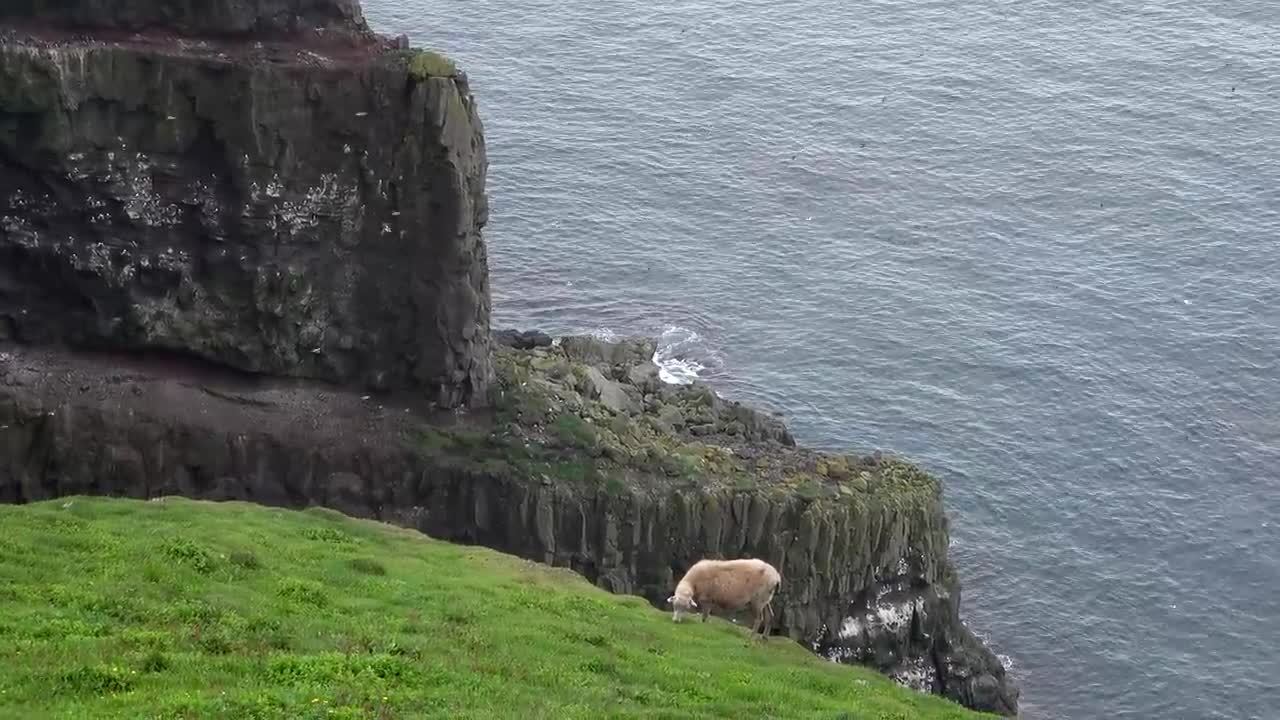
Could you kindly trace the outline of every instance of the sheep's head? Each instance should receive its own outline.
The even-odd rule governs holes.
[[[684,614],[697,610],[698,606],[690,595],[678,589],[675,594],[668,598],[668,604],[672,606],[673,610],[673,622],[679,622]]]

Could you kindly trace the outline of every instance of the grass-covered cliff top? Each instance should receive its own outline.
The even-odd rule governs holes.
[[[746,630],[725,622],[676,624],[638,598],[610,595],[574,575],[485,550],[435,542],[415,533],[324,511],[289,512],[239,503],[214,504],[172,498],[151,502],[75,497],[25,506],[0,506],[0,718],[488,718],[719,717],[930,719],[981,717],[938,698],[910,692],[869,670],[825,662],[789,640],[749,641]]]
[[[437,461],[497,474],[508,473],[612,491],[687,488],[759,491],[856,504],[873,500],[894,505],[916,501],[936,501],[940,494],[939,481],[910,462],[895,457],[827,454],[797,446],[781,419],[719,397],[706,383],[676,385],[663,382],[652,359],[654,346],[649,340],[627,340],[611,343],[587,337],[550,338],[499,334],[495,357],[497,383],[491,394],[493,409],[449,424],[434,424],[408,440],[411,447]]]

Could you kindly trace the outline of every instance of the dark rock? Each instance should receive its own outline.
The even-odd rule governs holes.
[[[539,331],[519,331],[511,329],[493,331],[493,341],[497,345],[523,350],[532,349],[540,347],[551,347],[553,340],[551,336]]]
[[[882,581],[853,597],[841,626],[825,632],[816,645],[818,652],[833,660],[869,664],[909,687],[946,696],[966,706],[1007,715],[1016,714],[1020,691],[994,654],[964,626],[959,617],[960,589],[956,574],[945,568],[941,582],[926,586],[919,584],[919,569],[904,561],[897,567],[898,576]]]
[[[0,314],[0,334],[29,343],[137,351],[165,351],[256,373],[312,378],[379,389],[414,388],[444,406],[483,402],[491,375],[487,255],[480,231],[487,219],[485,142],[470,89],[460,77],[434,77],[416,55],[372,45],[342,48],[323,43],[165,40],[149,30],[141,36],[0,40]],[[125,0],[75,3],[27,0],[5,6],[5,18],[66,14],[87,23],[150,24],[153,10],[173,23],[250,30],[297,17],[363,27],[355,0],[205,0],[170,3]]]
[[[22,21],[47,23],[76,28],[139,31],[168,30],[191,35],[228,35],[292,33],[320,30],[336,33],[365,34],[369,32],[358,0],[172,0],[4,0],[0,13],[0,21]]]

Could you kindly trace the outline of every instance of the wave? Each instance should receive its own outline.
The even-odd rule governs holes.
[[[667,326],[660,335],[652,361],[659,367],[659,375],[662,381],[671,384],[683,385],[690,384],[699,379],[704,372],[721,368],[723,363],[719,352],[712,348],[697,331],[681,326]]]

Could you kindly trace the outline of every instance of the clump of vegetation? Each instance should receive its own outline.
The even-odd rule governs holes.
[[[261,564],[256,554],[248,550],[234,550],[228,554],[228,560],[234,565],[242,569],[249,570],[255,570],[260,568]]]
[[[199,545],[185,538],[174,538],[164,542],[163,551],[166,556],[175,561],[185,564],[200,573],[208,573],[212,571],[214,566],[214,560],[211,553]]]
[[[933,720],[983,717],[937,697],[914,693],[867,669],[829,663],[785,638],[748,643],[745,629],[723,621],[676,624],[639,598],[607,594],[578,576],[479,548],[452,545],[377,523],[348,519],[331,512],[291,512],[245,504],[166,500],[163,506],[134,500],[79,498],[67,509],[59,501],[0,507],[0,585],[13,590],[0,598],[0,718],[285,718],[548,717],[579,719],[606,717],[840,717]],[[231,563],[204,573],[188,557],[228,557],[251,542],[270,549],[270,559],[253,572],[228,572]],[[142,579],[157,538],[180,537],[203,553],[182,552],[154,581]],[[337,561],[327,528],[341,532],[387,573],[372,572],[356,559]],[[46,549],[60,537],[59,518],[75,518],[81,542],[52,554]],[[60,588],[57,604],[47,601],[48,588]],[[132,611],[116,612],[125,597]]]
[[[408,55],[408,70],[413,77],[419,80],[424,80],[430,77],[454,77],[458,75],[458,70],[456,66],[450,59],[436,52],[425,50],[409,50]]]
[[[349,561],[350,567],[360,573],[368,575],[381,576],[388,574],[386,568],[381,562],[371,558],[354,558]]]
[[[594,427],[578,415],[571,413],[561,413],[555,420],[554,430],[559,441],[567,447],[582,449],[591,449],[597,447],[598,435]]]

